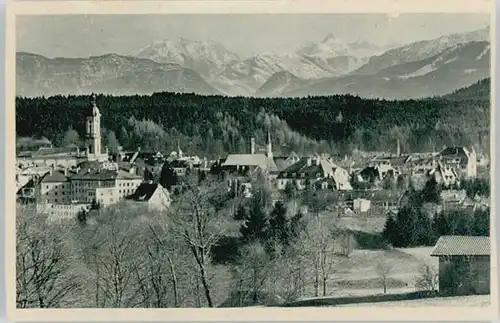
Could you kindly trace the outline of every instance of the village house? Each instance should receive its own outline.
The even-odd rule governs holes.
[[[296,163],[287,168],[278,174],[277,179],[277,186],[278,190],[284,190],[288,183],[294,183],[299,190],[305,189],[307,185],[320,185],[316,188],[325,189],[329,189],[342,191],[347,190],[352,190],[352,187],[349,181],[350,177],[347,171],[333,163],[327,158],[320,156],[308,157],[303,158]]]
[[[371,201],[366,199],[358,198],[352,200],[352,209],[355,213],[360,214],[365,213],[369,211],[371,206]]]
[[[490,238],[486,236],[441,236],[437,242],[430,256],[439,257],[439,292],[450,295],[485,294],[490,294],[490,278],[491,274],[490,259]]]
[[[50,172],[51,167],[40,167],[36,166],[38,167],[18,168],[16,170],[16,186],[18,190],[24,187],[28,182],[33,181],[37,181],[43,176],[49,172]]]
[[[150,211],[163,211],[169,208],[171,203],[171,199],[170,194],[166,188],[157,183],[153,183],[152,181],[148,181],[140,184],[134,192],[130,195],[125,198],[129,201],[133,201],[139,205],[144,205]]]
[[[277,167],[278,171],[282,171],[288,167],[294,164],[300,160],[300,157],[295,152],[291,152],[288,156],[274,157],[274,161]]]
[[[403,172],[410,165],[411,157],[408,155],[399,156],[377,156],[370,160],[368,165],[373,167],[380,166],[390,169],[394,169],[399,172]]]
[[[443,209],[455,209],[461,207],[466,202],[467,196],[465,190],[443,190],[440,194]]]
[[[375,188],[380,187],[382,183],[385,179],[389,179],[395,182],[399,173],[392,166],[385,164],[378,164],[380,165],[370,166],[364,168],[354,175],[353,180],[359,186],[363,188]]]
[[[477,176],[477,154],[473,148],[470,150],[465,147],[455,147],[445,147],[437,156],[437,158],[445,167],[450,168],[455,170],[459,177],[472,178]]]
[[[460,179],[454,168],[447,167],[442,164],[439,160],[437,163],[437,167],[429,171],[428,174],[429,179],[432,178],[439,184],[444,186],[446,188],[453,186],[458,186],[460,183]]]
[[[434,157],[412,157],[412,158],[409,163],[409,167],[411,176],[425,176],[431,171],[437,167],[437,163]]]

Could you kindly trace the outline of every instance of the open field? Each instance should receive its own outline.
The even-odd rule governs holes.
[[[387,302],[370,303],[356,304],[349,304],[334,306],[337,307],[361,307],[359,306],[368,307],[414,307],[437,306],[471,306],[475,307],[484,306],[489,306],[491,303],[490,295],[475,295],[473,296],[449,297],[440,297],[424,299]]]
[[[359,216],[345,217],[341,217],[338,221],[337,225],[343,228],[354,231],[361,231],[365,232],[370,233],[382,232],[383,230],[386,219],[386,215],[382,216],[369,216],[363,217]]]
[[[380,279],[380,275],[377,271],[377,264],[384,262],[390,263],[393,266],[388,279],[388,288],[387,293],[399,293],[415,291],[414,283],[419,274],[420,269],[425,262],[437,269],[437,260],[429,256],[433,247],[427,247],[425,248],[416,248],[385,250],[354,250],[349,257],[340,262],[336,269],[335,277],[333,282],[333,294],[337,296],[372,295],[377,294],[382,292],[382,285]]]

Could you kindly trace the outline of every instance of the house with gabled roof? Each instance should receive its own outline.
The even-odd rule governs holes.
[[[171,203],[171,199],[170,194],[167,189],[160,184],[149,181],[150,182],[145,182],[138,186],[134,193],[125,198],[130,201],[132,201],[140,205],[144,205],[148,210],[153,211],[164,211],[169,207]]]
[[[308,157],[302,158],[297,162],[279,173],[277,177],[277,188],[280,190],[284,190],[288,183],[294,183],[298,189],[304,189],[309,185],[316,185],[317,188],[339,190],[352,190],[352,187],[350,183],[350,176],[346,170],[333,163],[327,158],[320,156]]]
[[[440,160],[445,167],[454,169],[460,177],[471,178],[477,176],[477,154],[473,148],[469,149],[465,147],[451,146],[453,147],[446,147],[437,155],[437,159]]]
[[[370,160],[369,165],[370,166],[384,166],[392,168],[401,171],[410,164],[411,159],[411,155],[398,155],[394,156],[376,156],[372,159]]]
[[[491,274],[490,259],[491,249],[489,236],[441,236],[432,251],[430,256],[439,258],[439,291],[444,294],[453,295],[482,294],[490,294],[490,278]]]
[[[442,185],[447,188],[455,185],[459,185],[460,181],[459,175],[457,173],[454,168],[444,166],[442,162],[438,160],[437,167],[429,171],[428,174],[429,178],[433,178],[437,183]]]

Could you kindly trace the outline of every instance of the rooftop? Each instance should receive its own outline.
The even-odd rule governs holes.
[[[68,177],[64,175],[65,174],[59,171],[52,171],[52,173],[48,172],[41,180],[42,183],[62,183],[68,181]]]
[[[268,170],[276,172],[277,168],[273,160],[270,160],[266,155],[262,154],[232,154],[227,157],[226,161],[221,166],[260,166]]]
[[[490,256],[490,238],[487,236],[441,236],[437,242],[432,252],[431,251],[431,256]]]

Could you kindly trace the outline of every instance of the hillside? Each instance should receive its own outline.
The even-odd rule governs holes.
[[[459,89],[442,97],[451,100],[465,100],[472,99],[477,100],[490,101],[491,78],[485,78],[475,83],[468,87]]]
[[[158,149],[171,149],[178,138],[193,151],[212,155],[248,150],[249,137],[256,137],[257,142],[265,142],[267,128],[272,129],[273,145],[277,153],[293,150],[298,152],[327,151],[338,153],[349,152],[356,148],[370,150],[395,150],[395,134],[399,138],[403,152],[439,149],[444,145],[474,145],[477,150],[488,150],[489,143],[490,102],[482,96],[476,97],[472,94],[462,100],[437,97],[431,99],[392,101],[362,98],[349,95],[340,95],[297,99],[283,98],[251,98],[195,95],[191,94],[157,93],[153,95],[133,96],[99,96],[97,101],[102,113],[102,125],[108,130],[113,131],[121,144],[130,147],[143,146]],[[18,136],[46,137],[52,140],[73,126],[82,137],[84,133],[83,108],[89,104],[89,96],[59,96],[47,98],[16,98],[16,127]],[[462,93],[481,93],[465,88]],[[342,121],[337,119],[339,113],[343,116]]]
[[[308,81],[299,78],[291,73],[287,72],[279,72],[272,75],[256,92],[256,96],[261,96],[270,97],[279,96],[283,93],[290,91],[305,85]]]
[[[40,55],[25,53],[16,53],[16,95],[21,96],[42,96],[78,94],[86,94],[96,91],[102,93],[120,95],[149,94],[159,91],[184,92],[190,93],[194,92],[202,94],[213,94],[218,92],[209,85],[194,71],[176,64],[170,64],[158,63],[150,60],[111,54],[86,58],[58,58],[50,59]]]

